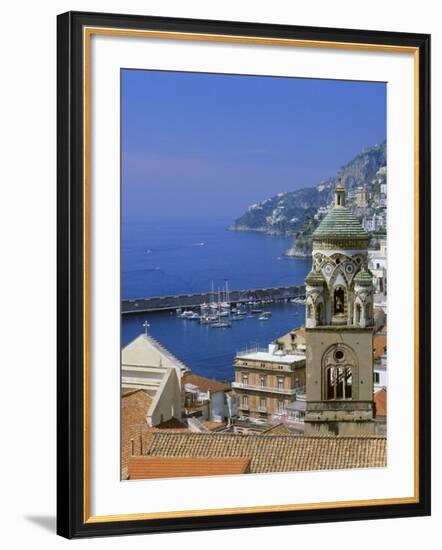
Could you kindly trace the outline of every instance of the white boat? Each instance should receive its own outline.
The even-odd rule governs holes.
[[[201,324],[211,324],[217,322],[218,318],[216,315],[212,315],[208,314],[200,317],[200,320],[199,320]]]
[[[195,313],[193,311],[189,310],[184,310],[179,316],[186,319],[194,318]],[[197,313],[196,315],[198,315]]]
[[[210,326],[213,328],[230,328],[232,325],[230,321],[218,321],[216,322],[211,324]]]
[[[269,320],[271,316],[271,312],[267,311],[268,312],[264,312],[259,316],[259,320],[264,321],[265,321]]]

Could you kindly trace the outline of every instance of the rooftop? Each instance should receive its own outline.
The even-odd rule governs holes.
[[[166,349],[156,340],[148,334],[141,334],[122,349],[122,365],[126,365],[142,367],[177,367],[184,370],[188,370],[184,364],[170,352]]]
[[[121,399],[121,475],[123,479],[127,479],[127,468],[128,460],[132,452],[135,454],[141,454],[148,446],[149,431],[146,421],[146,417],[153,398],[147,394],[144,390],[139,389],[124,392]]]
[[[278,350],[273,352],[267,351],[248,351],[238,352],[236,356],[239,359],[256,361],[267,362],[272,362],[280,364],[290,364],[297,363],[305,361],[305,355],[300,353],[288,353]]]
[[[353,214],[350,209],[343,206],[334,206],[324,218],[316,229],[313,234],[313,239],[326,238],[332,238],[337,237],[341,238],[350,237],[363,237],[368,238],[368,235],[357,218]]]
[[[305,280],[306,283],[313,286],[322,285],[326,282],[324,277],[321,272],[311,270],[306,277]]]
[[[131,457],[128,462],[128,479],[133,480],[178,477],[225,475],[243,474],[249,472],[250,459],[244,458],[178,457],[180,458],[157,456],[158,457],[144,456],[142,457]]]
[[[263,435],[267,436],[272,435],[292,435],[292,433],[287,427],[284,423],[279,423],[263,431],[262,434]]]
[[[183,377],[183,381],[186,386],[189,384],[197,387],[201,392],[206,393],[209,391],[212,392],[222,392],[230,390],[231,388],[229,384],[221,382],[194,374],[190,373],[186,373]]]
[[[373,276],[371,272],[366,270],[363,267],[356,275],[354,280],[361,285],[372,285],[373,283]]]
[[[287,435],[245,435],[226,433],[197,434],[193,433],[181,434],[156,434],[152,436],[150,445],[146,452],[147,456],[172,457],[250,458],[250,473],[257,473],[299,471],[386,467],[386,437],[310,437]]]
[[[344,190],[343,186],[339,182],[335,192],[335,205],[327,214],[313,233],[313,239],[330,238],[363,238],[368,239],[368,235],[357,218],[353,214],[350,209],[344,207],[345,201]]]

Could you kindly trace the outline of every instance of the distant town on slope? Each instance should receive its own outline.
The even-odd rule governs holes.
[[[375,249],[380,239],[385,239],[386,229],[386,209],[387,187],[386,160],[386,141],[365,149],[347,164],[341,168],[336,176],[328,179],[315,186],[278,194],[259,203],[253,205],[228,228],[233,231],[252,231],[275,235],[295,235],[293,246],[286,252],[286,256],[309,256],[311,252],[311,239],[312,233],[333,203],[333,193],[339,177],[347,191],[347,205],[360,220],[364,228],[371,236],[370,246]]]

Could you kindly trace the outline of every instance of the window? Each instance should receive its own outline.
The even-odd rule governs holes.
[[[248,385],[248,374],[243,374],[242,377],[242,382],[244,385]]]
[[[338,399],[352,399],[352,369],[347,367],[335,367],[329,367],[326,372],[327,392],[327,399],[335,400]]]
[[[356,316],[355,320],[356,324],[358,324],[360,323],[361,313],[361,308],[360,304],[356,304]]]
[[[343,287],[339,287],[335,289],[334,294],[334,313],[337,314],[343,314],[344,312],[345,298],[345,293]]]
[[[284,401],[282,400],[278,400],[278,414],[283,414],[284,412]]]
[[[373,375],[373,380],[374,384],[379,384],[380,382],[380,373],[378,372],[374,372]]]
[[[312,317],[312,304],[309,303],[307,306],[307,316],[310,320]]]
[[[284,389],[284,378],[282,377],[278,377],[277,384],[278,390],[281,391]]]
[[[266,410],[266,398],[260,398],[259,405],[259,410],[263,412],[267,411]]]
[[[243,396],[242,399],[242,409],[248,410],[249,406],[248,408],[248,396]]]
[[[319,303],[318,303],[315,309],[315,318],[316,322],[318,325],[321,324],[322,314],[322,305]]]

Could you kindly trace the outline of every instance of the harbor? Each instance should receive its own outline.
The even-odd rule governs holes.
[[[128,299],[123,299],[121,305],[122,315],[144,313],[149,313],[157,311],[167,311],[188,308],[199,308],[203,305],[213,303],[213,291],[205,293],[196,293],[184,295],[151,297]],[[250,303],[276,303],[283,302],[295,299],[302,299],[306,290],[303,284],[270,288],[260,288],[244,290],[234,290],[228,291],[229,295],[229,303],[238,305],[246,305]]]
[[[144,331],[143,323],[148,322],[148,332],[196,373],[214,379],[232,381],[234,372],[233,365],[237,350],[255,347],[265,347],[273,340],[304,323],[305,307],[302,303],[289,301],[275,303],[243,306],[247,313],[241,321],[232,320],[236,313],[230,311],[230,328],[213,328],[213,325],[199,322],[199,319],[192,319],[182,316],[174,310],[164,310],[122,316],[122,348]],[[261,310],[272,313],[267,320],[260,320],[262,313],[252,313],[252,310]],[[222,320],[229,320],[227,316],[221,316]],[[198,313],[199,309],[195,308],[194,312]]]

